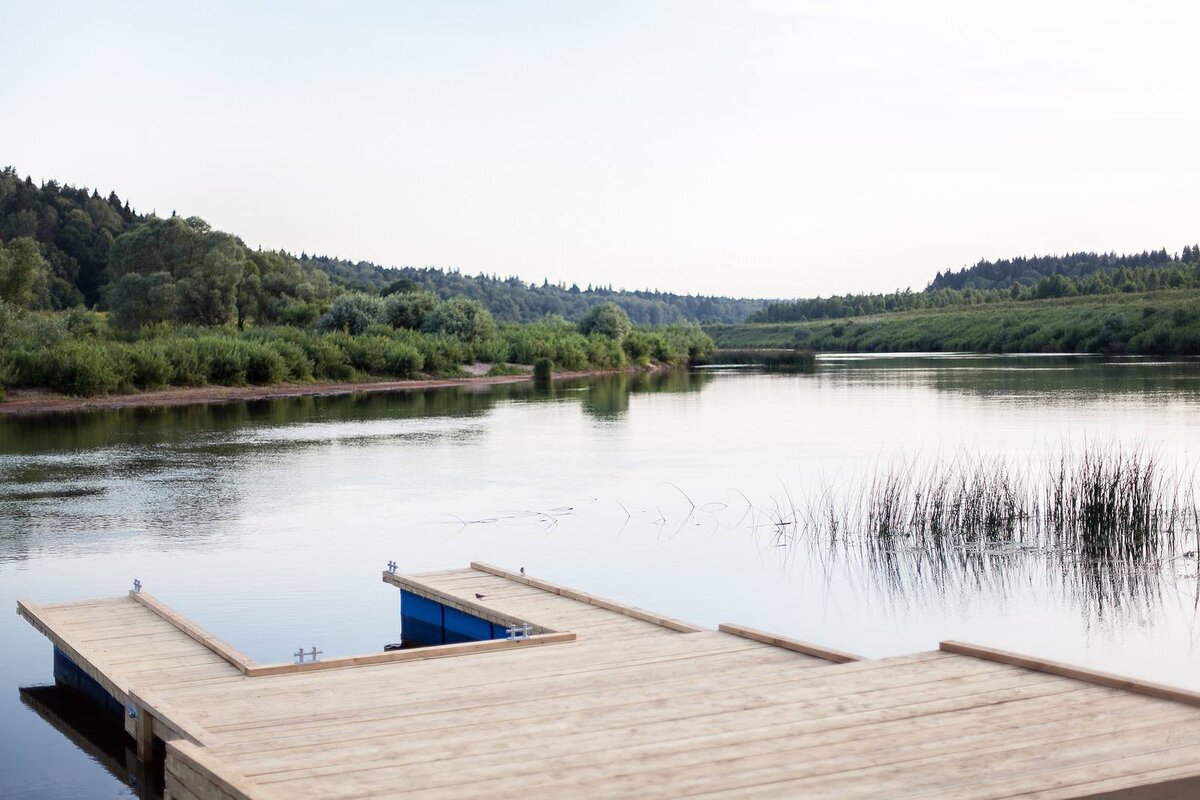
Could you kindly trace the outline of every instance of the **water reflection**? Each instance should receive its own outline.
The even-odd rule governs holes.
[[[163,800],[163,784],[161,768],[149,767],[138,760],[133,742],[125,733],[121,719],[104,712],[78,692],[62,685],[51,685],[20,688],[20,702],[73,744],[90,759],[101,766],[113,777],[130,790],[130,796],[145,800]],[[44,769],[54,769],[53,765],[46,765]]]
[[[982,356],[966,354],[942,355],[833,355],[820,357],[821,372],[838,374],[838,378],[874,384],[889,383],[899,386],[926,385],[940,392],[962,393],[981,396],[1008,396],[1036,398],[1040,402],[1069,403],[1086,397],[1134,395],[1140,400],[1173,398],[1182,392],[1200,394],[1200,361],[1189,359],[1154,360],[1137,357],[1108,357],[1089,355],[1034,355]]]
[[[282,661],[302,643],[336,653],[366,652],[396,638],[396,600],[376,578],[390,558],[412,571],[461,567],[473,559],[500,563],[706,626],[733,621],[874,657],[934,648],[938,638],[963,638],[1169,683],[1194,684],[1199,641],[1196,558],[1159,556],[1137,564],[1082,559],[1022,540],[992,539],[938,549],[899,536],[869,544],[857,531],[782,541],[777,525],[819,492],[822,476],[841,482],[894,455],[960,450],[1019,461],[1068,440],[1138,442],[1200,461],[1196,361],[874,357],[824,358],[816,374],[796,376],[727,370],[628,375],[537,387],[531,384],[344,397],[316,397],[186,408],[135,409],[0,420],[0,602],[27,596],[47,602],[117,594],[136,576],[181,611],[259,660]],[[37,790],[41,776],[63,757],[17,697],[16,686],[45,679],[50,661],[46,640],[11,613],[0,618],[0,673],[9,676],[10,693],[0,696],[0,726],[19,735],[0,739],[0,775],[15,775],[31,798],[112,796],[113,791],[86,785],[98,770],[63,769],[62,786],[76,780],[76,791]],[[1180,541],[1178,556],[1200,547]]]
[[[244,514],[246,499],[262,492],[266,480],[281,482],[276,488],[286,493],[302,486],[286,486],[288,466],[300,451],[347,447],[420,447],[446,440],[462,445],[485,435],[487,417],[499,406],[514,404],[577,404],[586,415],[606,424],[619,422],[629,409],[631,395],[699,392],[713,376],[680,371],[612,375],[540,386],[524,383],[379,394],[294,398],[185,407],[115,409],[31,417],[0,417],[0,541],[0,561],[25,559],[29,551],[20,542],[73,532],[87,537],[103,531],[144,532],[176,540],[184,528],[190,544]],[[102,541],[82,539],[76,545],[90,551],[106,545]]]

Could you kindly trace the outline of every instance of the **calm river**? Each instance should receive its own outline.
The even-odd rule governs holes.
[[[12,610],[18,597],[48,602],[124,594],[134,581],[260,661],[286,661],[297,647],[317,645],[328,655],[373,651],[398,638],[398,593],[378,578],[390,558],[408,572],[464,567],[472,560],[487,561],[697,623],[737,622],[869,656],[917,652],[953,637],[1200,688],[1200,643],[1195,562],[1125,602],[1101,602],[1041,569],[1003,581],[900,582],[882,579],[863,563],[778,539],[772,526],[815,485],[852,478],[892,459],[960,452],[1020,461],[1066,446],[1109,443],[1148,448],[1182,469],[1200,464],[1200,361],[907,355],[902,357],[828,356],[812,376],[725,369],[598,379],[539,390],[527,385],[340,398],[312,398],[216,406],[0,419],[0,607],[0,798],[104,798],[137,795],[124,781],[122,753],[106,757],[52,700],[20,689],[52,682],[51,647]]]

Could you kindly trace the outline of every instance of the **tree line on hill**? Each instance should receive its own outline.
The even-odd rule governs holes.
[[[746,322],[781,323],[868,316],[896,312],[965,307],[1004,302],[1038,300],[1086,295],[1127,294],[1170,289],[1200,288],[1200,247],[1189,246],[1178,256],[1162,258],[1155,256],[1152,263],[1094,269],[1077,275],[1049,272],[1028,283],[1024,279],[1011,282],[1004,288],[946,288],[943,274],[923,292],[908,290],[890,293],[850,295],[771,302],[749,316]],[[1113,257],[1113,263],[1139,257]],[[941,280],[943,288],[933,288]],[[1051,260],[1047,259],[1044,265],[1049,268]]]
[[[712,342],[695,322],[639,328],[620,305],[595,298],[574,322],[551,312],[532,322],[498,321],[480,299],[425,291],[417,281],[401,277],[384,287],[358,292],[333,279],[311,259],[248,248],[237,236],[214,230],[199,217],[139,215],[114,194],[104,200],[98,192],[20,179],[12,169],[0,172],[0,402],[9,388],[42,389],[83,396],[173,387],[383,379],[465,375],[464,365],[489,364],[493,374],[593,370],[703,361],[711,354]]]
[[[141,214],[116,195],[47,181],[39,185],[9,167],[0,172],[0,300],[22,308],[56,310],[84,307],[109,311],[113,325],[128,330],[159,324],[206,326],[313,325],[338,296],[350,291],[376,296],[421,292],[442,300],[460,297],[477,301],[498,321],[529,322],[551,316],[580,321],[595,307],[610,303],[622,309],[636,325],[664,325],[687,321],[712,323],[805,321],[1071,296],[1200,287],[1200,245],[1189,245],[1176,255],[1162,249],[1127,255],[1086,253],[984,261],[958,271],[939,272],[925,290],[778,301],[557,285],[431,268],[389,267],[322,256],[250,249],[237,236],[213,230],[200,218]]]
[[[38,184],[9,167],[0,172],[0,281],[13,284],[1,297],[32,309],[59,310],[83,307],[111,310],[119,324],[256,324],[312,322],[342,291],[353,290],[374,294],[424,290],[443,298],[466,297],[482,302],[498,321],[529,322],[553,313],[574,321],[582,318],[593,308],[609,301],[621,307],[636,324],[660,325],[686,321],[740,321],[762,306],[763,301],[658,292],[526,283],[516,277],[468,276],[454,270],[382,267],[372,263],[248,248],[237,236],[213,230],[200,218],[140,214],[114,192],[103,197],[97,189],[78,188],[51,180]]]
[[[1183,247],[1181,254],[1170,254],[1165,248],[1133,254],[1079,252],[1062,255],[1022,257],[992,261],[982,260],[973,266],[955,271],[938,272],[925,291],[935,291],[943,289],[1007,289],[1014,284],[1031,286],[1052,275],[1081,279],[1098,272],[1114,272],[1119,270],[1160,269],[1194,264],[1200,261],[1200,244]]]
[[[573,320],[581,319],[592,307],[608,302],[619,305],[637,325],[662,325],[686,321],[709,322],[739,322],[764,305],[765,300],[698,295],[685,295],[649,290],[615,290],[610,286],[587,286],[553,284],[546,280],[540,284],[528,283],[517,277],[502,278],[494,275],[466,275],[458,271],[426,267],[383,267],[367,261],[352,262],[340,259],[303,253],[299,257],[301,264],[310,264],[326,272],[343,284],[365,291],[425,290],[444,298],[465,296],[482,302],[497,319],[508,321],[533,321],[551,313]]]

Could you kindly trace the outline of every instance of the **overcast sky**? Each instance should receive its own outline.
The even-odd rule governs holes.
[[[989,258],[1078,250],[1177,249],[1200,238],[1200,4],[1193,2],[781,2],[636,2],[222,3],[52,3],[0,0],[0,161],[36,177],[114,190],[140,210],[197,215],[255,245],[402,265],[454,267],[521,278],[747,296],[798,296],[924,286],[935,272]]]

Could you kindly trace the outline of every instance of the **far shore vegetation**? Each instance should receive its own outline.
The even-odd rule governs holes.
[[[29,186],[7,171],[0,186],[0,206],[13,203],[13,186],[40,202],[3,216],[4,229],[33,234],[0,238],[0,400],[8,387],[42,388],[69,395],[92,396],[163,388],[463,376],[465,365],[489,364],[492,376],[524,372],[518,365],[561,371],[612,370],[658,363],[675,365],[708,359],[713,344],[694,321],[638,327],[615,302],[594,302],[575,322],[553,313],[525,323],[498,320],[481,301],[463,296],[442,297],[405,280],[380,290],[356,291],[287,253],[250,250],[238,237],[214,230],[198,217],[139,217],[115,199]]]
[[[692,322],[652,328],[634,327],[619,307],[602,304],[577,324],[553,316],[534,323],[497,323],[477,301],[458,298],[442,301],[424,293],[394,294],[386,298],[360,293],[338,294],[313,324],[203,325],[165,321],[129,330],[114,323],[114,315],[82,309],[54,313],[20,310],[0,300],[0,400],[6,387],[46,388],[67,395],[90,396],[174,387],[224,386],[465,376],[464,365],[490,363],[489,375],[517,374],[526,371],[513,365],[541,365],[544,371],[612,370],[654,364],[681,365],[708,359],[713,342]]]
[[[198,218],[138,213],[116,195],[47,181],[39,185],[8,167],[0,172],[0,399],[7,387],[43,388],[80,397],[170,387],[462,376],[466,369],[493,375],[617,369],[654,363],[675,365],[710,361],[714,346],[743,350],[716,356],[717,361],[812,365],[811,351],[930,351],[1200,354],[1200,245],[1128,255],[1085,253],[981,262],[969,268],[937,274],[924,291],[773,301],[559,286],[428,268],[391,268],[321,256],[254,249]]]
[[[989,353],[1081,353],[1171,355],[1200,355],[1200,246],[1185,246],[1177,255],[1160,250],[1128,255],[1086,253],[982,262],[957,272],[939,273],[925,290],[770,302],[739,324],[708,324],[704,326],[720,348],[794,348],[824,351],[898,352],[961,351]]]
[[[949,351],[992,353],[1078,353],[1176,355],[1200,355],[1200,289],[1189,288],[1153,291],[1002,301],[850,317],[787,322],[703,326],[720,348],[798,348],[830,352],[926,352]]]

